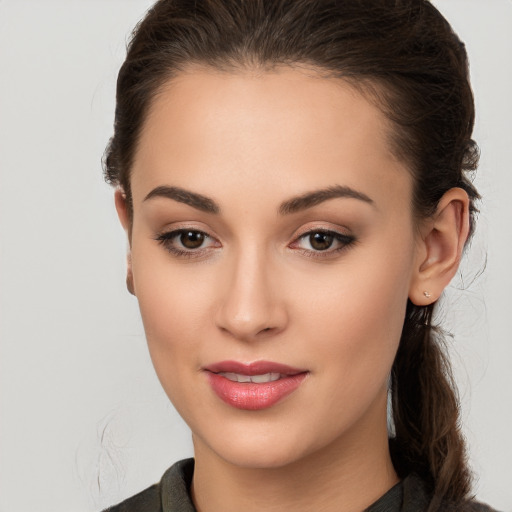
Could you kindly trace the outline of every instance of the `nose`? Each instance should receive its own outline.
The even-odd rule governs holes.
[[[282,296],[282,283],[279,282],[277,269],[267,259],[253,250],[252,254],[247,253],[226,263],[224,271],[220,277],[222,291],[216,314],[216,324],[219,329],[242,341],[254,341],[272,336],[284,330],[288,321],[288,316]]]

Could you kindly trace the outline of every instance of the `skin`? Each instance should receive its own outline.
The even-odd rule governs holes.
[[[456,271],[468,230],[468,198],[460,188],[446,192],[435,215],[417,224],[411,208],[412,180],[406,164],[393,156],[388,142],[391,126],[380,111],[342,80],[322,78],[312,70],[284,67],[263,74],[245,70],[232,75],[194,67],[166,85],[155,98],[143,128],[132,171],[133,221],[130,225],[122,190],[116,191],[116,204],[120,218],[130,237],[128,284],[138,299],[154,367],[165,391],[192,430],[196,461],[192,492],[198,511],[287,510],[357,511],[366,508],[398,481],[388,452],[386,416],[387,381],[400,338],[408,297],[418,305],[436,301]],[[239,410],[221,401],[211,389],[203,368],[222,360],[278,362],[309,371],[306,379],[297,390],[271,408],[258,411]],[[312,191],[338,186],[348,187],[366,196],[371,202],[351,197],[334,197],[293,213],[279,213],[282,203]],[[146,197],[157,187],[177,187],[213,199],[220,212],[206,212],[166,196]],[[209,234],[203,245],[184,256],[172,253],[169,248],[184,249],[178,236],[164,244],[156,238],[171,231],[184,228]],[[347,236],[324,251],[314,249],[306,232],[328,230]]]

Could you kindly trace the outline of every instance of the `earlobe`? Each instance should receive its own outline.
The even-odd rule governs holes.
[[[433,216],[425,221],[418,246],[416,267],[409,293],[409,298],[415,305],[429,305],[437,300],[456,273],[469,232],[469,199],[467,193],[462,189],[457,187],[449,190],[443,195]]]
[[[129,252],[127,256],[127,268],[126,285],[129,292],[131,294],[135,296],[135,292],[133,274],[132,269],[131,252]]]

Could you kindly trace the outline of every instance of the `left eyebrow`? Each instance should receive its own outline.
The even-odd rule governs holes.
[[[335,198],[350,198],[359,200],[374,206],[373,200],[365,194],[346,186],[336,185],[327,188],[305,193],[290,199],[281,204],[278,211],[282,215],[292,214],[315,206],[325,201]]]

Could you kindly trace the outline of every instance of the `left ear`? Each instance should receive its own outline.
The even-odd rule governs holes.
[[[433,216],[425,220],[420,229],[417,250],[417,259],[409,292],[409,299],[416,305],[428,305],[438,300],[444,290],[454,276],[458,268],[469,232],[469,197],[463,189],[457,187],[449,190],[443,195]]]

